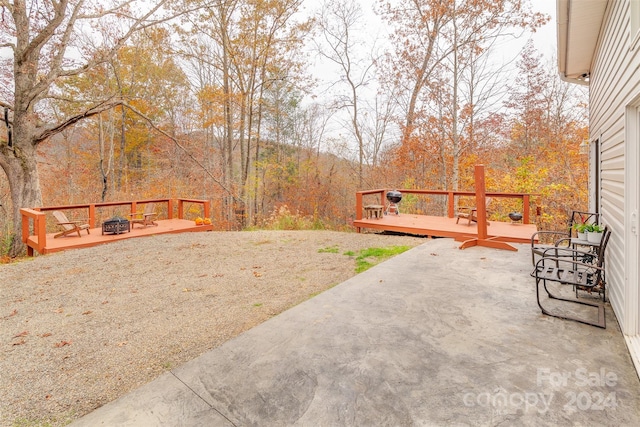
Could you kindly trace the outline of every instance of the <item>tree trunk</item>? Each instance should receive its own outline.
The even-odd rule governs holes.
[[[24,124],[14,122],[14,143],[15,151],[4,145],[1,149],[0,164],[7,177],[11,194],[12,205],[13,233],[8,253],[9,257],[15,257],[24,252],[25,246],[21,239],[22,227],[20,209],[26,207],[30,208],[42,206],[42,202],[36,158],[36,149],[29,139],[24,137]]]

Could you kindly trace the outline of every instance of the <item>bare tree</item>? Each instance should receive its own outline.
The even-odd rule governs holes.
[[[349,129],[355,138],[358,145],[358,186],[362,188],[364,178],[363,169],[365,164],[366,148],[366,133],[363,128],[363,111],[362,93],[373,80],[376,60],[374,54],[365,59],[358,53],[364,45],[364,40],[356,38],[355,34],[362,33],[358,27],[364,24],[364,17],[363,12],[359,4],[353,0],[329,0],[323,5],[318,22],[322,33],[323,41],[316,46],[320,55],[336,65],[340,74],[340,81],[336,83],[347,87],[348,92],[336,99],[336,108],[348,111],[350,124]]]

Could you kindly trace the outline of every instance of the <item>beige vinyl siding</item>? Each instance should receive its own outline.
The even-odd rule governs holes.
[[[603,222],[611,228],[612,235],[607,252],[607,281],[609,292],[609,298],[620,324],[624,324],[624,298],[625,294],[624,259],[624,230],[625,219],[624,210],[625,168],[624,149],[625,123],[625,108],[629,101],[632,87],[633,68],[628,54],[630,46],[629,1],[615,1],[609,3],[594,60],[590,84],[590,127],[591,139],[600,138],[600,182],[591,184],[600,186],[600,201],[593,201],[599,204]]]

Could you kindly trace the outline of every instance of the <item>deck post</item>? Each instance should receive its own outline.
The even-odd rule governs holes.
[[[172,219],[173,217],[173,201],[172,199],[168,199],[167,202],[167,215],[168,219]]]
[[[178,202],[178,219],[184,219],[184,201],[181,199],[179,199]]]
[[[210,216],[210,201],[208,200],[204,200],[203,202],[204,218],[209,218]]]
[[[523,197],[522,201],[523,205],[523,223],[525,224],[529,224],[530,222],[530,195],[526,193]]]
[[[361,192],[356,192],[356,220],[361,220],[362,218],[363,206],[362,204],[363,196]],[[356,226],[356,230],[359,234],[361,232],[361,228]]]
[[[455,196],[453,191],[449,191],[447,197],[447,207],[448,217],[450,218],[454,218],[455,214],[455,208],[454,210],[455,204]]]
[[[46,214],[29,208],[22,208],[20,209],[22,221],[22,234],[21,238],[23,243],[27,244],[27,256],[34,256],[34,249],[28,242],[30,225],[30,219],[33,219],[33,229],[34,233],[37,238],[37,243],[35,247],[35,250],[41,253],[46,245]]]
[[[475,194],[477,213],[477,222],[478,236],[479,240],[485,240],[487,237],[487,226],[486,203],[486,189],[485,178],[484,165],[475,165]]]
[[[89,217],[88,221],[90,228],[95,228],[96,208],[95,204],[90,204],[89,207]]]
[[[488,237],[487,230],[486,199],[485,174],[484,169],[484,165],[475,165],[475,186],[477,217],[477,225],[478,237],[463,241],[459,249],[465,249],[474,246],[481,246],[514,251],[518,249],[506,242],[498,241],[499,236]]]

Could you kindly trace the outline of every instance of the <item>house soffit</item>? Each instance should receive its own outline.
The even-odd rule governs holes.
[[[602,25],[608,0],[557,0],[557,30],[558,64],[560,75],[565,80],[584,84],[588,84],[595,51]]]

